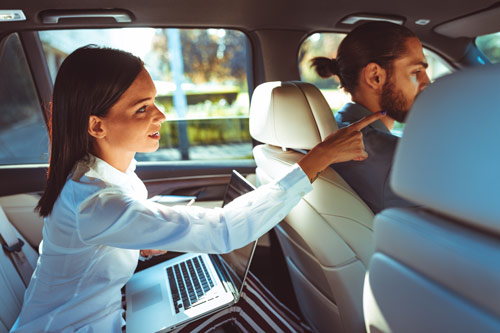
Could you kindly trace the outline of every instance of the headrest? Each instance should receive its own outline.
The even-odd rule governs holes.
[[[277,81],[264,83],[258,86],[253,93],[250,110],[250,133],[253,138],[261,142],[285,148],[306,149],[311,149],[333,132],[338,129],[330,107],[321,92],[312,84],[297,81],[283,82]]]
[[[500,65],[488,65],[460,71],[438,80],[423,91],[414,104],[409,114],[405,130],[396,152],[392,173],[391,184],[395,192],[408,199],[440,213],[487,230],[500,234]]]

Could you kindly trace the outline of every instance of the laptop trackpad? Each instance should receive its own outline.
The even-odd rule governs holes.
[[[156,284],[156,285],[135,293],[131,295],[132,300],[131,305],[133,304],[132,312],[136,312],[154,304],[156,304],[162,301],[162,293],[160,284]]]

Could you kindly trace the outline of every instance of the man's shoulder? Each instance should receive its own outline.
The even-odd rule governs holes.
[[[342,128],[350,125],[372,114],[372,112],[367,109],[363,106],[359,104],[353,103],[347,103],[339,110],[335,116],[335,119],[339,128]],[[397,137],[391,134],[391,133],[383,123],[379,119],[363,129],[362,132],[365,136],[369,133],[377,137],[380,136],[381,140],[388,141],[397,141]]]
[[[338,124],[343,127],[347,126],[363,118],[366,116],[371,114],[371,112],[362,106],[354,103],[347,103],[336,113],[335,118]]]
[[[392,155],[393,155],[399,138],[391,133],[383,124],[378,124],[374,123],[361,130],[362,131],[366,150],[373,154],[376,154],[380,158],[392,160]],[[338,127],[341,128],[348,126],[371,114],[372,114],[367,108],[355,103],[346,103],[343,107],[336,115],[335,117]]]
[[[362,134],[363,133],[365,140],[368,138],[368,140],[374,140],[389,144],[393,143],[397,143],[399,137],[396,136],[388,132],[380,130],[377,128],[372,126],[368,126],[361,130]],[[347,127],[358,120],[352,121],[346,121],[339,117],[339,119],[336,118],[336,121],[339,128]]]

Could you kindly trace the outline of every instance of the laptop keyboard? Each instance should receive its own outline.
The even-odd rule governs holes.
[[[192,307],[204,303],[212,298],[204,297],[214,285],[214,284],[202,259],[201,255],[176,265],[167,268],[167,274],[172,294],[173,303],[176,313],[180,312],[183,307],[186,310]]]

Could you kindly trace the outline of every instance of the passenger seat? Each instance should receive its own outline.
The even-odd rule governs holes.
[[[12,225],[5,214],[0,205],[0,230],[3,236],[2,241],[2,252],[0,256],[0,333],[7,332],[11,329],[20,312],[23,302],[26,286],[12,261],[6,248],[4,238],[14,239],[14,244],[16,237],[23,242],[22,251],[28,262],[28,270],[31,269],[31,273],[35,267],[38,256],[36,252],[26,241],[16,229]],[[13,242],[6,240],[11,245]]]
[[[500,119],[500,65],[486,65],[470,69],[465,69],[440,79],[424,90],[415,103],[408,117],[405,132],[395,154],[391,184],[397,194],[421,206],[421,208],[403,209],[398,208],[386,209],[375,217],[375,253],[371,259],[365,285],[364,306],[367,332],[500,332],[500,133],[499,129]]]
[[[373,250],[372,241],[372,229],[373,213],[344,180],[331,168],[327,168],[313,184],[314,190],[305,196],[281,223],[275,229],[282,247],[299,305],[304,316],[317,332],[364,332],[364,325],[362,307],[362,290],[366,267]],[[250,132],[253,138],[264,143],[254,148],[254,157],[257,165],[256,174],[260,183],[264,184],[281,176],[289,166],[299,161],[305,154],[296,149],[310,149],[338,129],[332,111],[321,93],[314,85],[302,82],[268,82],[257,87],[253,93],[250,114]]]

